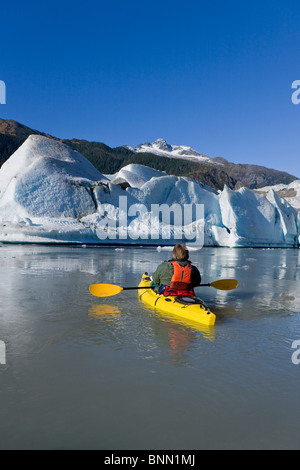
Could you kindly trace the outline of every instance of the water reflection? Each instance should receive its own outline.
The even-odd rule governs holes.
[[[111,299],[98,300],[89,293],[88,285],[98,282],[137,287],[144,271],[152,273],[160,262],[170,257],[170,253],[152,248],[131,247],[127,249],[14,246],[0,246],[0,339],[7,345],[6,354],[7,365],[1,369],[0,447],[37,446],[50,448],[83,446],[95,448],[107,445],[113,448],[132,448],[138,441],[141,447],[157,448],[156,436],[168,436],[163,446],[190,446],[199,447],[199,436],[207,436],[207,445],[213,443],[254,447],[263,443],[278,448],[286,444],[295,448],[299,421],[298,409],[299,370],[291,361],[291,342],[299,338],[300,287],[299,250],[205,249],[191,252],[191,259],[201,271],[203,283],[225,278],[236,278],[240,282],[238,288],[227,292],[200,286],[196,292],[217,316],[215,327],[196,327],[147,308],[138,301],[137,290],[124,291]],[[78,431],[78,423],[86,429],[84,435]]]
[[[184,319],[174,318],[175,317],[164,312],[160,312],[157,310],[155,310],[155,316],[159,321],[163,321],[167,325],[171,325],[173,329],[175,325],[180,326],[184,328],[188,331],[188,330],[199,333],[202,337],[211,341],[214,339],[215,331],[214,326],[208,326],[199,324],[199,323]],[[149,309],[151,307],[146,307]]]
[[[112,320],[120,317],[121,311],[117,306],[105,304],[99,304],[95,305],[92,305],[89,310],[88,315],[91,317],[100,318],[108,320]]]
[[[173,364],[177,363],[181,363],[185,357],[184,353],[186,353],[191,345],[194,343],[197,337],[199,340],[199,332],[203,339],[210,341],[215,340],[214,327],[207,327],[199,328],[199,326],[193,326],[186,323],[167,321],[163,320],[163,324],[166,330],[168,337],[168,343],[167,348],[170,354],[171,361]]]
[[[173,364],[181,363],[185,352],[192,341],[192,333],[186,328],[178,328],[178,324],[173,324],[170,322],[163,322],[163,326],[165,327],[167,335],[167,348],[170,355],[170,359]]]

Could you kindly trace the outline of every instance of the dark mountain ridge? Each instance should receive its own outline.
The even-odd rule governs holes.
[[[0,167],[31,134],[36,134],[59,140],[86,157],[103,174],[114,174],[123,167],[131,163],[141,164],[178,176],[187,176],[216,189],[223,189],[225,184],[233,190],[243,186],[253,189],[279,184],[288,184],[298,178],[288,173],[258,165],[244,164],[234,164],[222,158],[214,158],[216,164],[201,162],[195,162],[184,158],[168,158],[149,152],[136,153],[126,146],[112,148],[100,142],[96,142],[79,139],[61,139],[28,127],[13,120],[0,119]]]

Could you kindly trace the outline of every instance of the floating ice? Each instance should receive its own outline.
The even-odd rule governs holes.
[[[5,242],[107,244],[154,244],[158,246],[169,245],[180,240],[190,245],[191,238],[184,238],[185,234],[202,229],[204,245],[237,247],[241,246],[264,247],[299,247],[299,211],[288,200],[281,197],[279,191],[288,190],[287,195],[298,194],[295,188],[300,188],[296,181],[290,188],[265,188],[258,193],[246,188],[234,191],[226,187],[221,191],[217,191],[190,178],[173,176],[142,165],[132,164],[126,166],[114,175],[103,175],[84,157],[59,141],[38,135],[32,135],[24,143],[0,168],[0,241]],[[191,210],[191,220],[183,219],[183,239],[179,240],[180,226],[171,213],[169,223],[158,217],[156,221],[165,236],[169,233],[171,237],[154,239],[149,236],[149,223],[153,221],[152,212],[153,205],[171,208],[176,206],[181,208],[202,206],[204,210],[200,218]],[[126,207],[119,202],[126,198]]]

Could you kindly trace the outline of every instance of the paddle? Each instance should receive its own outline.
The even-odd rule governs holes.
[[[200,284],[199,287],[210,286],[220,290],[231,290],[235,289],[238,285],[238,281],[235,279],[225,279],[223,280],[218,280],[211,283],[205,284]]]
[[[111,284],[93,284],[89,286],[91,294],[98,297],[106,297],[115,295],[119,293],[124,290],[143,289],[149,289],[154,286],[144,287],[123,287]],[[234,279],[223,279],[225,280],[220,280],[207,284],[200,284],[198,287],[210,286],[220,290],[231,290],[235,289],[238,285],[238,281]]]

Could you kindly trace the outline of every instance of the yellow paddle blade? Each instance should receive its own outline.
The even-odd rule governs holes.
[[[123,290],[123,287],[111,284],[93,284],[89,286],[89,289],[92,295],[99,297],[104,297],[111,296],[115,295],[119,293]]]
[[[222,280],[218,280],[211,283],[209,285],[217,289],[224,290],[231,290],[235,289],[238,285],[238,281],[235,279],[226,279]]]

